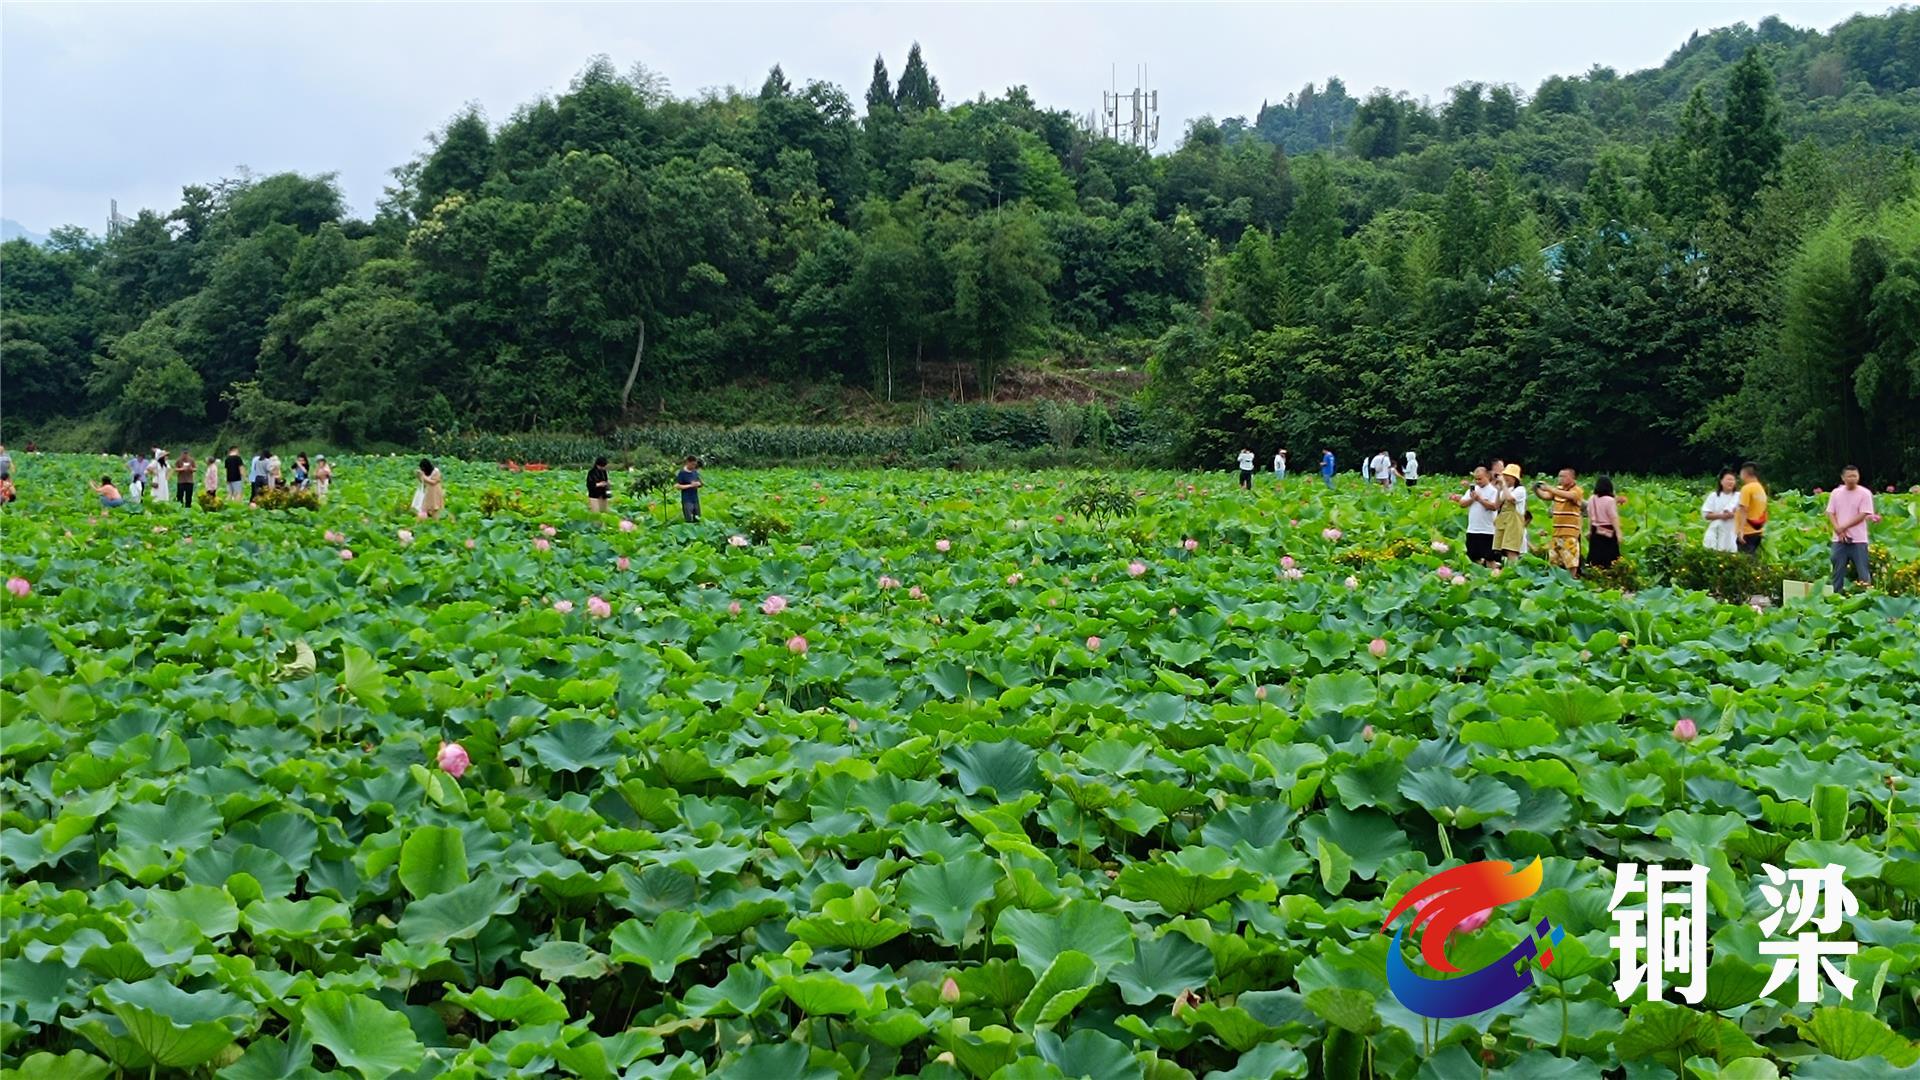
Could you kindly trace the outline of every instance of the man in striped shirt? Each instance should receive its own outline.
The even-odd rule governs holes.
[[[1577,576],[1580,565],[1580,538],[1585,491],[1578,484],[1575,469],[1563,467],[1558,474],[1558,487],[1542,484],[1536,489],[1539,496],[1551,503],[1552,531],[1548,554],[1550,564],[1567,570]]]

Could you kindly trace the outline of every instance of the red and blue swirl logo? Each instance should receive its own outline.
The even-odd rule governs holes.
[[[1394,929],[1386,966],[1391,993],[1409,1010],[1430,1018],[1458,1018],[1491,1009],[1520,994],[1533,984],[1532,962],[1545,969],[1553,962],[1553,945],[1562,940],[1563,930],[1541,918],[1531,935],[1489,966],[1462,976],[1445,953],[1446,940],[1457,928],[1470,930],[1483,923],[1490,909],[1534,895],[1542,882],[1542,867],[1538,858],[1518,872],[1507,861],[1481,861],[1434,874],[1402,896],[1384,920],[1384,933],[1406,912],[1415,912],[1407,928]],[[1405,959],[1401,943],[1408,928],[1420,931],[1420,953],[1427,966],[1450,977],[1428,978],[1415,973]]]

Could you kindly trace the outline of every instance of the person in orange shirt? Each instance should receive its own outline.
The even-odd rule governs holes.
[[[1736,519],[1736,547],[1739,553],[1751,557],[1758,556],[1764,537],[1764,529],[1768,516],[1768,495],[1758,476],[1756,463],[1748,462],[1742,465],[1740,472],[1742,484],[1739,492]]]
[[[104,508],[116,508],[124,505],[124,501],[118,488],[111,481],[111,477],[103,475],[98,484],[90,485],[91,489],[99,496],[101,504]]]

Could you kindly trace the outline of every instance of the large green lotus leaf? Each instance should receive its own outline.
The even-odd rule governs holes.
[[[1620,690],[1604,691],[1577,681],[1568,680],[1552,687],[1532,687],[1523,694],[1495,694],[1490,697],[1489,704],[1497,713],[1509,717],[1543,717],[1564,730],[1592,724],[1610,723],[1619,720],[1625,711]]]
[[[1729,837],[1749,826],[1744,819],[1732,814],[1712,815],[1689,811],[1671,811],[1660,818],[1654,829],[1655,834],[1669,840],[1694,863],[1708,865],[1723,851]]]
[[[759,1014],[774,993],[773,982],[762,972],[743,963],[729,966],[727,976],[717,984],[696,986],[688,990],[682,1001],[687,1016],[730,1016],[751,1017]]]
[[[1305,995],[1304,1002],[1311,1011],[1334,1026],[1358,1035],[1368,1036],[1380,1030],[1382,1023],[1377,1007],[1377,1000],[1370,992],[1356,988],[1336,987],[1323,987]]]
[[[986,789],[1002,800],[1012,800],[1024,793],[1042,791],[1042,785],[1036,764],[1036,754],[1031,748],[1015,740],[1005,740],[997,742],[978,742],[949,748],[942,756],[942,760],[956,771],[962,792],[971,796]]]
[[[1364,674],[1348,671],[1318,674],[1308,680],[1304,700],[1307,710],[1317,713],[1342,713],[1373,704],[1377,699],[1377,691],[1374,682]]]
[[[856,889],[851,896],[825,901],[818,915],[798,916],[788,922],[787,930],[797,938],[817,948],[865,950],[877,947],[908,931],[908,923],[883,915],[884,905],[874,890],[864,886]]]
[[[104,1080],[114,1072],[112,1065],[85,1051],[75,1049],[59,1055],[44,1051],[29,1054],[16,1068],[0,1070],[0,1080]]]
[[[526,741],[538,762],[551,771],[561,773],[608,768],[620,760],[620,754],[612,748],[613,730],[589,720],[575,718],[560,721]]]
[[[404,910],[397,929],[400,938],[411,943],[461,940],[479,934],[495,916],[510,914],[517,909],[521,897],[510,889],[501,878],[492,872],[484,872],[467,884],[411,902]]]
[[[1022,964],[998,958],[992,958],[981,964],[964,968],[952,976],[963,995],[963,1000],[977,999],[998,1010],[1010,1011],[1029,995],[1037,977]]]
[[[1143,1080],[1146,1068],[1123,1043],[1098,1031],[1083,1027],[1063,1040],[1050,1030],[1041,1030],[1035,1033],[1035,1050],[1044,1061],[1072,1080]]]
[[[831,973],[812,972],[807,974],[778,976],[774,981],[779,990],[803,1012],[813,1016],[866,1016],[876,1014],[885,1008],[884,991],[875,990],[873,997]]]
[[[1511,814],[1519,810],[1520,800],[1514,791],[1494,778],[1479,774],[1463,780],[1444,768],[1430,768],[1407,774],[1400,785],[1401,794],[1445,823],[1469,828],[1497,816]]]
[[[184,991],[157,977],[130,984],[116,979],[99,988],[95,994],[105,1008],[124,1025],[126,1037],[156,1063],[172,1068],[187,1069],[206,1063],[235,1041],[252,1015],[252,1008],[239,998],[220,990]]]
[[[304,900],[281,898],[258,900],[248,905],[241,913],[241,919],[254,936],[283,938],[301,940],[336,931],[345,930],[351,926],[351,913],[347,906],[330,897],[316,897]]]
[[[497,988],[481,986],[471,991],[452,990],[447,993],[445,1000],[461,1006],[490,1021],[524,1027],[565,1021],[569,1014],[562,996],[555,990],[544,990],[523,976],[513,976]]]
[[[1354,873],[1363,879],[1372,879],[1386,861],[1410,850],[1406,837],[1398,824],[1385,815],[1369,811],[1349,811],[1333,805],[1322,814],[1312,816],[1302,822],[1299,829],[1301,835],[1310,842],[1323,840],[1337,847],[1352,859]]]
[[[1559,737],[1559,730],[1549,721],[1537,716],[1508,716],[1496,721],[1471,721],[1460,726],[1459,737],[1462,742],[1490,746],[1497,750],[1510,751],[1553,744]]]
[[[1086,952],[1102,973],[1134,957],[1134,944],[1130,922],[1122,912],[1092,900],[1069,900],[1058,912],[1045,913],[1022,909],[1006,909],[999,914],[991,939],[996,943],[1012,945],[1022,964],[1037,975],[1046,970],[1063,951]]]
[[[1234,1069],[1208,1072],[1202,1080],[1291,1080],[1307,1075],[1309,1065],[1306,1056],[1297,1048],[1280,1041],[1262,1044],[1242,1054]]]
[[[196,927],[201,934],[210,939],[223,937],[239,927],[239,910],[232,897],[222,888],[204,885],[190,885],[174,891],[157,891],[150,893],[147,899],[148,910],[156,916],[175,919]]]
[[[459,829],[445,826],[420,826],[410,830],[402,844],[398,866],[398,875],[403,887],[415,899],[450,891],[468,882],[469,874],[463,834]]]
[[[1215,960],[1211,951],[1180,933],[1166,932],[1157,937],[1135,941],[1135,956],[1129,961],[1115,965],[1107,973],[1107,978],[1119,988],[1124,999],[1131,1005],[1145,1005],[1157,998],[1175,996],[1184,990],[1199,990],[1215,975]]]
[[[678,965],[699,955],[713,939],[712,934],[697,916],[681,911],[667,911],[650,926],[638,920],[629,920],[616,927],[611,934],[610,953],[614,963],[644,963],[654,981],[662,983],[669,981]]]
[[[1060,954],[1039,977],[1035,986],[1013,1016],[1020,1029],[1031,1032],[1038,1028],[1050,1027],[1066,1017],[1092,990],[1100,978],[1095,962],[1085,954],[1070,950]]]
[[[953,946],[962,946],[975,923],[975,917],[981,904],[994,895],[994,888],[1001,875],[994,861],[978,854],[966,853],[941,863],[923,863],[908,869],[900,878],[896,897],[914,921],[925,920],[934,926],[942,943]]]
[[[551,940],[537,947],[521,952],[518,959],[550,983],[569,978],[596,979],[606,974],[612,967],[607,957],[582,943],[563,940]]]
[[[1168,913],[1176,916],[1193,913],[1254,887],[1261,881],[1257,876],[1241,868],[1234,857],[1217,847],[1187,848],[1162,861],[1132,863],[1123,870],[1114,884],[1115,891],[1125,898],[1155,903]]]
[[[331,990],[312,993],[302,1003],[301,1018],[304,1034],[316,1044],[325,1047],[341,1065],[355,1070],[365,1080],[385,1080],[393,1074],[418,1068],[425,1058],[425,1048],[416,1035],[406,1017],[368,996]]]
[[[322,1074],[312,1066],[311,1042],[302,1035],[294,1034],[285,1041],[269,1038],[255,1038],[240,1059],[216,1073],[218,1080],[322,1080]]]
[[[753,1045],[722,1064],[712,1075],[717,1080],[838,1080],[841,1074],[829,1067],[810,1065],[811,1051],[807,1044],[799,1042]],[[678,1073],[662,1073],[663,1077],[678,1077]]]
[[[1824,1007],[1815,1009],[1808,1020],[1796,1023],[1802,1035],[1827,1055],[1849,1061],[1870,1057],[1883,1058],[1894,1065],[1904,1067],[1920,1062],[1920,1045],[1898,1034],[1876,1016],[1858,1009],[1843,1007]]]
[[[1599,763],[1581,768],[1581,793],[1587,801],[1610,817],[1620,817],[1630,808],[1659,805],[1663,798],[1663,787],[1658,776],[1630,777],[1626,769],[1618,765]]]

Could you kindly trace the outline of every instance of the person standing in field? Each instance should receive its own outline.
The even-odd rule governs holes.
[[[418,465],[418,488],[416,494],[416,515],[422,519],[437,518],[444,508],[445,503],[444,482],[442,473],[430,459],[423,458]]]
[[[1872,491],[1860,484],[1858,468],[1850,464],[1842,469],[1842,486],[1829,493],[1826,513],[1832,532],[1831,559],[1833,592],[1838,593],[1845,591],[1849,566],[1855,580],[1862,585],[1871,585],[1868,523],[1878,521]]]
[[[1495,517],[1494,548],[1504,561],[1516,561],[1527,552],[1526,513],[1527,492],[1521,481],[1522,471],[1518,465],[1507,465],[1494,479],[1499,492]]]
[[[1475,470],[1471,484],[1467,491],[1452,497],[1454,501],[1468,510],[1466,550],[1471,561],[1485,565],[1495,564],[1495,518],[1499,503],[1499,491],[1492,483],[1487,468],[1481,467]]]
[[[0,473],[4,473],[11,477],[13,470],[13,460],[11,456],[7,451],[4,445],[0,445]]]
[[[608,460],[604,455],[596,458],[586,477],[587,494],[590,513],[606,513],[610,507],[610,479],[608,469]]]
[[[244,489],[243,476],[243,463],[238,446],[231,446],[224,459],[224,467],[228,498],[236,502],[242,497]]]
[[[1738,496],[1736,524],[1736,547],[1739,553],[1752,557],[1758,555],[1764,539],[1764,530],[1768,517],[1768,494],[1759,477],[1756,464],[1748,462],[1742,465],[1740,473],[1742,484]]]
[[[248,479],[250,488],[250,498],[257,498],[260,493],[267,485],[269,480],[268,465],[268,459],[264,452],[257,452],[249,463]]]
[[[700,461],[697,457],[690,455],[684,459],[683,467],[676,475],[675,486],[681,492],[683,520],[689,523],[697,523],[700,519],[700,490],[704,483],[699,473]]]
[[[1709,550],[1731,553],[1737,550],[1735,520],[1739,506],[1738,479],[1732,469],[1722,470],[1715,490],[1707,495],[1701,506],[1701,516],[1707,523],[1703,537],[1703,547]]]
[[[1404,465],[1401,475],[1403,480],[1408,488],[1416,488],[1419,477],[1419,465],[1415,451],[1409,450],[1404,453]]]
[[[128,487],[126,501],[136,504],[140,503],[145,489],[147,469],[147,460],[144,454],[136,451],[128,462]]]
[[[1333,490],[1336,466],[1335,456],[1331,450],[1323,447],[1320,470],[1328,490]]]
[[[314,489],[319,500],[324,503],[328,498],[333,473],[331,465],[324,454],[316,456],[313,478]]]
[[[1287,470],[1287,452],[1283,447],[1275,451],[1273,462],[1273,471],[1276,484],[1284,482]]]
[[[1390,489],[1395,471],[1388,453],[1383,449],[1376,453],[1369,463],[1369,470],[1370,478],[1384,489]]]
[[[160,503],[171,502],[171,468],[166,450],[155,447],[147,469],[147,488]]]
[[[1621,526],[1612,478],[1603,475],[1595,481],[1592,495],[1587,504],[1587,514],[1590,525],[1587,562],[1594,566],[1604,568],[1612,565],[1620,557]]]
[[[1558,473],[1558,486],[1540,484],[1534,493],[1551,504],[1552,510],[1552,529],[1548,557],[1549,563],[1578,576],[1581,561],[1580,536],[1585,493],[1578,483],[1576,470],[1564,467]]]
[[[310,479],[310,467],[308,457],[304,452],[295,456],[292,486],[297,489],[303,489],[307,487]]]
[[[217,447],[210,449],[203,480],[203,490],[207,496],[217,497],[220,488],[222,463]]]
[[[174,482],[175,496],[182,507],[191,509],[196,469],[190,450],[184,450],[174,468]]]
[[[1242,450],[1238,453],[1237,460],[1240,486],[1244,490],[1251,491],[1255,464],[1255,455],[1250,449],[1243,446]]]

